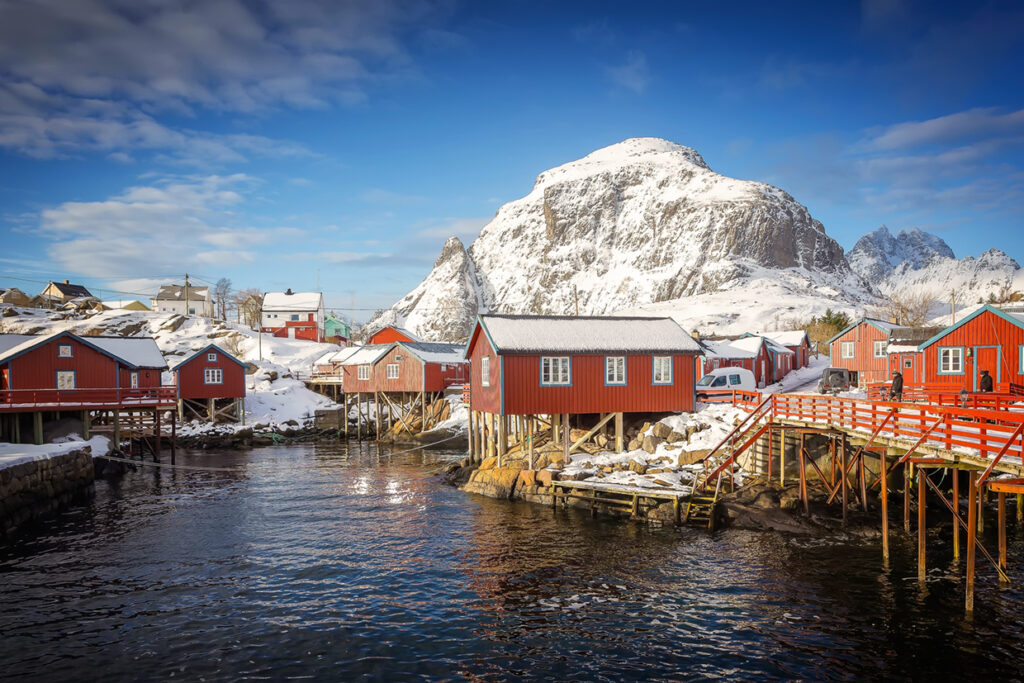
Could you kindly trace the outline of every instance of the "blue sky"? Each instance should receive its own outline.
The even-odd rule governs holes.
[[[1016,2],[942,3],[874,0],[857,3],[666,3],[384,0],[344,3],[325,0],[170,2],[127,0],[0,0],[0,284],[37,292],[39,280],[71,278],[112,299],[117,291],[145,294],[188,271],[201,282],[227,276],[237,288],[312,290],[319,276],[329,306],[357,312],[387,306],[423,279],[450,233],[470,241],[501,204],[527,194],[537,173],[629,137],[658,136],[696,148],[718,173],[777,184],[808,207],[845,249],[879,224],[935,230],[962,257],[995,246],[1024,261],[1024,7]]]

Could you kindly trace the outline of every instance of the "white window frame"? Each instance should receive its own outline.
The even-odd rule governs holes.
[[[841,359],[855,359],[855,342],[851,341],[840,342],[840,355]]]
[[[72,370],[56,370],[55,385],[58,390],[73,390],[77,388],[77,382],[76,371]],[[70,386],[61,388],[61,382],[60,378],[69,376],[71,377]]]
[[[216,362],[217,360],[217,356],[215,352],[211,352],[207,353],[207,361],[212,362]]]
[[[362,365],[359,365],[357,371],[357,379],[360,381],[368,381],[370,378],[370,366],[366,364]]]
[[[218,385],[223,384],[223,370],[220,368],[204,368],[204,384],[209,385]]]
[[[399,367],[400,367],[398,363],[390,363],[386,365],[386,379],[393,380],[399,379]]]
[[[937,373],[943,375],[959,375],[964,374],[964,351],[963,347],[938,347],[938,364]]]
[[[482,356],[480,368],[481,376],[481,386],[486,387],[490,387],[490,364],[491,358],[488,356]]]
[[[620,386],[626,384],[626,360],[625,356],[605,356],[605,386]]]
[[[58,358],[73,358],[73,346],[70,344],[58,344]]]
[[[887,340],[875,340],[873,343],[873,352],[874,358],[887,358]],[[881,347],[881,353],[879,350]]]
[[[659,385],[672,385],[674,382],[672,356],[652,356],[652,384]]]
[[[571,386],[572,382],[571,373],[571,357],[567,356],[542,356],[540,367],[540,386]]]

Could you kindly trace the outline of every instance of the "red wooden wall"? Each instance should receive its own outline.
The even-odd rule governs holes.
[[[211,349],[200,353],[175,369],[180,399],[244,398],[246,394],[245,368],[220,351]],[[204,370],[209,368],[220,368],[223,373],[223,384],[204,384]],[[207,360],[207,353],[215,353],[216,361]]]
[[[374,333],[367,341],[367,345],[392,343],[397,342],[411,342],[416,341],[392,327],[388,326]]]
[[[893,353],[889,355],[889,373],[886,378],[886,382],[891,377],[891,373],[897,371],[902,373],[905,385],[919,385],[923,383],[923,354],[919,352],[908,351],[904,352]],[[906,366],[909,361],[909,367]]]
[[[138,385],[139,388],[161,386],[161,370],[151,369],[142,369],[134,370],[120,365],[120,382],[119,386],[123,388],[127,388],[131,387],[131,373],[137,372],[139,380]]]
[[[878,329],[869,323],[863,321],[830,344],[831,366],[857,371],[859,383],[881,382],[889,379],[889,364],[888,355],[876,359],[873,354],[873,343],[877,340],[888,341],[888,333]],[[854,342],[854,359],[843,359],[841,352],[841,342]]]
[[[983,310],[980,314],[964,322],[924,349],[924,381],[928,386],[957,391],[965,389],[970,392],[975,391],[980,370],[987,369],[992,377],[995,391],[1006,391],[1009,383],[1024,383],[1021,364],[1021,347],[1024,343],[1024,329],[1006,320],[992,311]],[[963,373],[955,374],[939,374],[939,351],[940,347],[962,347],[964,351]]]
[[[471,409],[495,414],[501,413],[501,390],[502,374],[500,357],[495,353],[480,325],[477,324],[470,342],[471,353],[470,357],[471,367],[470,381],[471,387]],[[481,369],[483,357],[488,357],[490,361],[490,384],[487,388],[481,385]]]
[[[365,391],[408,392],[441,392],[449,385],[462,383],[469,375],[468,363],[445,364],[445,371],[442,372],[440,363],[429,362],[424,363],[407,349],[397,346],[392,349],[372,368],[371,379]],[[399,364],[399,377],[395,379],[387,379],[387,364]],[[397,357],[403,358],[398,362]]]
[[[75,370],[75,387],[79,389],[104,388],[114,388],[118,386],[118,371],[122,366],[117,360],[78,341],[71,337],[58,337],[7,362],[9,386],[3,388],[16,390],[27,389],[56,389],[56,371],[61,370]],[[73,358],[58,358],[58,345],[72,345]]]

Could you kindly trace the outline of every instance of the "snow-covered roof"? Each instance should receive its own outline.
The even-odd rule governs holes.
[[[264,295],[262,308],[264,312],[271,311],[318,311],[322,305],[322,294],[318,292],[296,292],[292,293],[288,292],[269,292]]]
[[[705,340],[702,342],[706,350],[705,355],[716,357],[735,359],[755,358],[760,348],[762,341],[761,337],[750,337],[742,339],[717,341]],[[743,344],[736,343],[744,340],[754,340]]]
[[[762,336],[778,344],[785,346],[797,346],[802,344],[807,335],[806,330],[791,330],[789,331],[759,332],[754,334],[758,336]]]
[[[489,340],[498,353],[524,353],[557,352],[565,353],[652,352],[676,353],[681,352],[699,352],[700,348],[696,341],[671,318],[657,317],[619,317],[483,315],[479,319]]]
[[[348,366],[374,364],[392,348],[395,344],[382,344],[359,347],[355,347],[357,352],[351,354],[340,362],[341,365]]]
[[[211,351],[219,353],[227,359],[235,362],[246,368],[246,363],[230,353],[215,344],[208,344],[208,345],[183,358],[175,363],[171,369],[173,371],[177,371],[179,367],[191,361],[201,355]]]
[[[314,364],[319,365],[331,363],[341,363],[350,356],[359,351],[362,347],[345,347],[343,349],[329,352],[320,357]]]
[[[112,355],[116,356],[139,368],[167,369],[167,364],[154,339],[150,337],[88,337],[83,340],[92,344]]]
[[[454,364],[466,362],[464,355],[465,348],[462,344],[415,342],[399,342],[398,345],[404,348],[424,362],[429,363]]]
[[[20,345],[29,340],[38,339],[38,335],[14,334],[0,334],[0,357],[7,353],[6,352],[15,347]]]
[[[790,349],[785,345],[777,342],[769,338],[764,338],[766,344],[771,351],[777,354],[784,354],[795,355],[795,352]]]
[[[163,301],[182,301],[186,300],[186,294],[184,285],[165,285],[161,286],[155,299]],[[189,285],[187,294],[189,301],[203,301],[210,300],[210,296],[209,287],[198,287]]]

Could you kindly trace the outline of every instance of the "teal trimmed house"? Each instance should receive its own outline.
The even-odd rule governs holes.
[[[350,337],[351,329],[348,323],[336,317],[333,313],[329,313],[326,317],[324,326],[325,334],[325,341],[335,343],[346,342]]]

